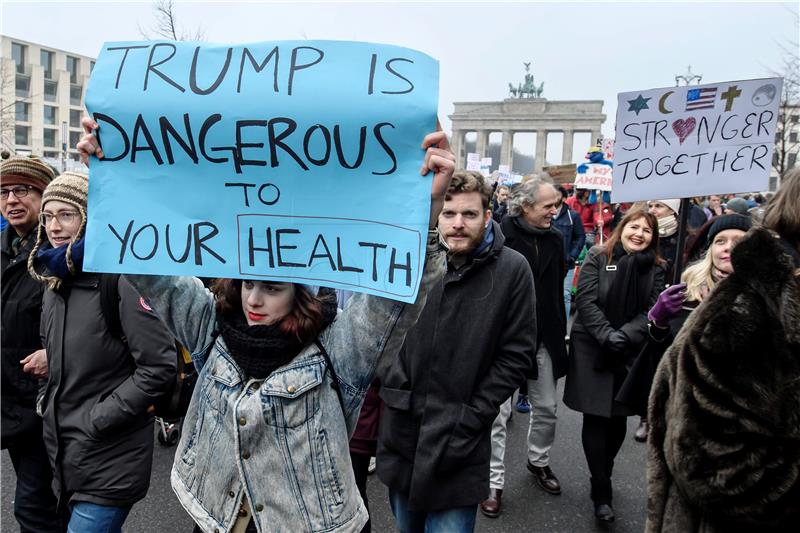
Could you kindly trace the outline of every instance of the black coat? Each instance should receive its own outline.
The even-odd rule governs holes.
[[[606,270],[607,258],[603,247],[595,246],[588,253],[580,271],[576,294],[577,313],[570,335],[570,348],[569,367],[565,385],[564,402],[568,407],[584,413],[607,417],[614,416],[629,416],[635,413],[632,409],[615,402],[615,397],[626,376],[625,366],[612,368],[605,365],[604,361],[615,357],[603,347],[609,336],[614,330],[605,314],[611,286],[616,275],[616,270]],[[626,354],[632,360],[644,344],[647,333],[647,313],[655,302],[664,284],[664,268],[656,265],[650,271],[650,296],[639,312],[632,320],[618,328],[627,335],[631,342]]]
[[[503,245],[504,238],[494,222],[495,240],[487,254],[458,269],[449,264],[447,274],[428,294],[426,305],[416,325],[408,332],[405,343],[397,358],[379,370],[384,408],[379,433],[377,471],[381,480],[391,488],[408,495],[410,509],[418,511],[430,511],[477,504],[487,497],[491,426],[499,411],[499,406],[510,397],[535,357],[536,335],[533,279],[527,263],[519,253]]]
[[[43,347],[39,333],[42,297],[45,286],[31,278],[27,270],[27,259],[35,241],[35,230],[16,256],[13,252],[11,244],[16,234],[13,228],[9,226],[0,235],[0,285],[2,292],[2,327],[0,355],[2,359],[2,382],[0,390],[2,394],[2,448],[34,438],[41,438],[41,420],[35,411],[36,394],[39,386],[38,380],[23,372],[19,361]]]
[[[563,287],[564,279],[566,275],[566,265],[564,259],[564,240],[562,235],[555,227],[545,231],[530,230],[518,217],[507,216],[500,225],[506,239],[505,245],[521,253],[527,260],[533,274],[536,298],[536,320],[538,328],[538,342],[545,345],[553,363],[553,378],[558,379],[566,374],[568,364],[565,340],[566,332],[566,316]],[[535,368],[527,373],[527,377],[536,378]]]
[[[120,319],[126,342],[113,335],[109,330],[102,312],[99,284],[100,274],[81,273],[57,291],[47,290],[43,299],[42,331],[49,367],[49,376],[42,398],[45,443],[54,473],[54,488],[57,496],[104,505],[129,505],[145,497],[149,486],[153,447],[153,415],[147,413],[148,407],[166,392],[175,379],[177,357],[173,341],[163,324],[145,305],[140,296],[124,277],[120,277],[118,285]]]

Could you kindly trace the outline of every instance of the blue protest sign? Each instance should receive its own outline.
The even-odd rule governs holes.
[[[432,175],[419,176],[424,153],[420,146],[425,134],[435,129],[438,94],[438,61],[424,54],[405,48],[368,43],[328,41],[274,42],[234,45],[160,41],[105,43],[95,65],[86,95],[87,108],[99,125],[98,136],[105,158],[91,161],[85,269],[102,272],[189,275],[302,282],[365,292],[407,302],[415,300],[423,267]]]

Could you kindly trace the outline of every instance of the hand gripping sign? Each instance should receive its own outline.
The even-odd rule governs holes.
[[[767,189],[779,110],[783,78],[771,78],[619,93],[614,154],[614,184],[611,201],[619,202],[763,190]]]
[[[316,284],[374,294],[406,302],[415,301],[421,275],[430,205],[430,178],[418,175],[424,153],[419,146],[425,134],[435,129],[438,94],[438,62],[427,55],[405,48],[367,43],[326,41],[274,42],[234,45],[160,41],[105,43],[96,63],[87,92],[87,108],[99,125],[98,136],[106,158],[91,163],[86,269],[104,272],[185,275],[275,280]]]

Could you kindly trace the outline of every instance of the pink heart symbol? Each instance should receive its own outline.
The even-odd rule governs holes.
[[[681,145],[685,140],[696,127],[696,120],[693,116],[685,120],[683,119],[679,119],[673,122],[672,127],[679,139]]]

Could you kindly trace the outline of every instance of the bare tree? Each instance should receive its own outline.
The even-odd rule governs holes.
[[[144,39],[150,40],[159,38],[163,38],[178,41],[200,41],[205,40],[205,32],[202,28],[198,28],[192,32],[186,30],[179,26],[173,0],[155,0],[153,5],[155,21],[155,24],[151,31],[146,31],[139,27],[140,33]]]
[[[0,62],[0,96],[3,100],[0,106],[0,142],[3,150],[9,150],[13,153],[15,150],[15,123],[16,101],[14,97],[15,83],[15,72],[7,67],[6,62]],[[12,96],[7,99],[6,96]]]
[[[778,185],[783,178],[797,163],[790,164],[790,157],[792,153],[797,158],[799,144],[797,123],[800,119],[800,55],[798,42],[791,39],[784,43],[777,43],[783,52],[782,63],[777,69],[769,69],[771,74],[783,78],[783,85],[780,102],[773,159],[773,167],[778,176]],[[800,24],[800,12],[784,6],[787,11],[791,14],[798,24]]]

